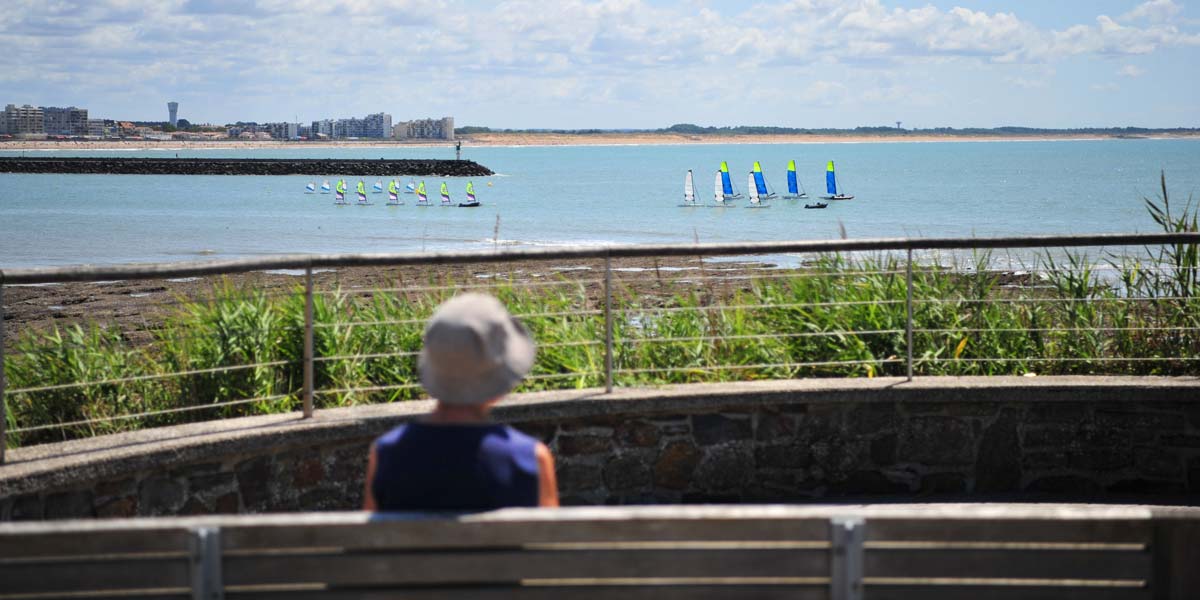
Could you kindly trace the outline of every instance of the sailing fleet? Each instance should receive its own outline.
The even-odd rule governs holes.
[[[778,198],[789,200],[807,199],[808,195],[797,176],[795,160],[790,160],[787,166],[787,193],[780,196],[772,190],[767,182],[760,162],[755,161],[747,179],[748,208],[768,208],[767,201]],[[712,207],[728,207],[734,205],[733,200],[743,199],[743,195],[734,187],[727,161],[722,161],[714,176]],[[838,190],[834,161],[827,161],[826,180],[827,195],[819,197],[823,200],[852,200],[854,196]],[[684,201],[681,207],[691,207],[700,206],[696,198],[693,170],[688,170],[685,176],[684,187]],[[822,209],[828,206],[827,202],[805,203],[805,209]]]
[[[482,205],[476,197],[473,182],[468,181],[466,185],[466,201],[455,203],[452,199],[448,184],[442,181],[440,188],[440,203],[436,204],[429,202],[425,182],[418,183],[412,180],[402,186],[397,179],[392,179],[386,186],[388,197],[387,206],[405,205],[400,194],[414,194],[417,198],[416,206],[433,206],[478,207]],[[352,203],[345,200],[348,187],[346,179],[340,179],[332,187],[327,179],[319,187],[320,193],[327,194],[332,192],[335,196],[334,205],[341,206],[355,204],[361,206],[369,206],[375,203],[368,201],[365,181],[359,180],[355,188],[358,202]],[[383,194],[385,187],[382,180],[378,180],[370,187],[373,194]],[[316,182],[309,182],[305,187],[305,194],[316,194],[318,189]]]

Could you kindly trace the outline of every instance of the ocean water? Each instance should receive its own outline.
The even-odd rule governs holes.
[[[311,177],[60,175],[0,174],[0,268],[193,260],[298,253],[394,252],[492,248],[494,241],[512,247],[624,243],[666,243],[836,239],[843,229],[849,238],[913,236],[975,236],[1156,231],[1141,198],[1158,194],[1160,172],[1165,170],[1169,190],[1180,207],[1191,196],[1200,201],[1200,140],[1103,140],[1095,141],[532,147],[464,147],[464,155],[498,172],[496,176],[473,179],[483,208],[415,207],[415,196],[404,194],[405,206],[385,207],[386,194],[368,194],[374,206],[334,206],[332,195],[303,193]],[[693,168],[700,200],[711,204],[713,174],[722,159],[729,162],[735,185],[743,192],[753,160],[761,161],[770,186],[783,192],[787,160],[796,159],[801,182],[812,198],[824,192],[825,161],[835,159],[841,186],[857,199],[806,211],[802,201],[772,201],[769,210],[747,210],[743,199],[733,208],[680,208],[684,172]],[[305,148],[283,150],[55,151],[25,152],[30,155],[371,158],[453,158],[451,147]],[[446,178],[456,203],[464,197],[465,178]],[[433,202],[441,179],[425,178]]]

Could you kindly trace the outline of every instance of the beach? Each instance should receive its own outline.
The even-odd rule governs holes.
[[[1085,134],[1006,135],[962,135],[917,133],[888,135],[826,134],[735,135],[694,135],[671,133],[615,133],[488,132],[461,136],[456,140],[348,140],[280,141],[223,139],[216,141],[175,140],[170,141],[136,140],[18,140],[0,141],[0,151],[75,150],[283,150],[307,148],[353,149],[364,148],[447,147],[459,142],[465,146],[492,147],[685,145],[750,144],[818,144],[966,142],[1014,142],[1129,139],[1120,136]],[[1138,139],[1198,139],[1200,135],[1182,134],[1137,136]]]

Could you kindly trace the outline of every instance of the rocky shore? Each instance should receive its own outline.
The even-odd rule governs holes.
[[[172,175],[291,175],[336,176],[485,176],[494,174],[491,170],[473,161],[465,160],[403,159],[398,160],[372,159],[240,159],[214,158],[114,158],[0,157],[0,172],[15,173],[129,174]]]

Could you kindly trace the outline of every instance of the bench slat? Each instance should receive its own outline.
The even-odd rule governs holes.
[[[866,542],[894,540],[1018,542],[1089,542],[1149,544],[1152,537],[1150,523],[1146,520],[1080,520],[1026,519],[998,520],[976,519],[920,519],[872,518],[866,530]]]
[[[226,550],[256,548],[336,546],[350,548],[442,548],[465,547],[514,547],[529,543],[554,543],[600,541],[744,540],[803,540],[828,541],[829,525],[826,519],[783,520],[779,519],[747,520],[661,520],[556,522],[550,521],[500,522],[422,521],[383,521],[376,523],[317,527],[249,526],[235,525],[222,528],[222,547]]]
[[[25,558],[40,556],[66,556],[184,551],[188,548],[188,531],[184,529],[165,529],[149,531],[138,530],[120,531],[69,531],[58,533],[0,534],[0,559],[12,557]]]
[[[191,584],[188,560],[183,559],[168,560],[109,560],[89,562],[60,562],[44,564],[18,562],[0,565],[0,593],[11,594],[19,593],[50,592],[98,591],[120,589],[171,588],[190,588]]]
[[[1152,571],[1152,557],[1148,552],[1027,550],[1019,551],[997,550],[869,550],[865,552],[864,573],[865,577],[943,577],[1097,579],[1107,580],[1122,579],[1150,580]]]
[[[801,577],[828,578],[830,553],[826,550],[608,550],[373,553],[226,557],[222,569],[226,585],[243,585],[312,582],[348,585],[411,584],[421,583],[440,584],[515,582],[526,579],[653,577]]]
[[[871,585],[869,581],[865,587],[865,596],[871,600],[965,600],[1105,600],[1148,600],[1152,597],[1150,589],[1074,587],[1038,587],[1032,586],[1004,588],[969,586],[950,586],[940,587],[918,586],[881,586]]]
[[[393,600],[400,598],[407,600],[627,600],[743,600],[751,598],[758,600],[829,600],[828,586],[766,586],[744,585],[714,586],[677,586],[647,585],[640,586],[503,587],[484,588],[460,587],[372,590],[289,591],[283,592],[225,592],[226,600]]]

